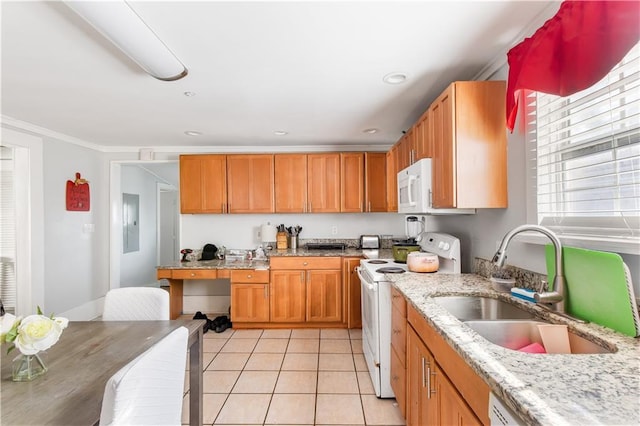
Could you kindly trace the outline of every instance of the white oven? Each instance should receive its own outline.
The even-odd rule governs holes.
[[[357,270],[361,281],[362,327],[364,357],[373,383],[376,395],[381,398],[395,398],[391,385],[390,374],[391,338],[391,283],[388,278],[388,274],[399,274],[408,272],[406,264],[396,262],[392,259],[363,259]],[[447,234],[425,233],[421,245],[424,250],[439,255],[440,265],[438,273],[460,273],[460,245],[458,239]]]

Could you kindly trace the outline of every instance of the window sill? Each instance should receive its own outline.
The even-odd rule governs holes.
[[[556,234],[563,245],[587,249],[612,252],[623,254],[640,255],[640,242],[638,239],[624,238],[610,238],[569,235]],[[534,232],[524,232],[515,236],[516,239],[522,242],[533,244],[548,244],[552,242],[545,236]]]

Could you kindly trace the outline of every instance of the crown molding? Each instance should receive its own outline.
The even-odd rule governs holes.
[[[543,25],[548,20],[557,13],[561,0],[552,0],[547,7],[534,18],[518,35],[509,45],[508,47],[503,48],[499,54],[491,61],[478,73],[474,76],[473,80],[488,80],[494,73],[507,64],[507,55],[508,51],[527,37],[529,37]]]
[[[31,123],[16,119],[6,115],[1,115],[0,120],[2,124],[8,126],[35,134],[39,136],[49,137],[80,146],[97,151],[104,152],[104,150],[102,146],[71,136],[45,128]]]

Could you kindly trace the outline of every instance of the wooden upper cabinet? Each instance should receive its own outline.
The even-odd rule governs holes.
[[[307,206],[307,154],[274,154],[275,186],[275,212],[280,213],[301,213],[306,212]]]
[[[398,147],[396,143],[386,154],[386,192],[387,212],[397,212],[398,208],[397,189],[397,175],[398,171],[397,166]]]
[[[429,122],[434,150],[432,171],[433,175],[433,206],[437,208],[504,208],[508,206],[507,191],[507,145],[504,121],[505,113],[505,81],[469,81],[452,83],[435,101],[430,108]]]
[[[364,196],[364,153],[358,152],[353,153],[340,153],[341,175],[341,195],[340,212],[363,212]]]
[[[340,212],[341,192],[340,153],[332,153],[328,154],[307,154],[307,186],[308,212],[315,213]]]
[[[229,213],[269,213],[274,212],[274,154],[251,154],[249,155],[227,155],[227,164],[228,194]]]
[[[430,135],[430,131],[429,110],[427,110],[418,121],[415,127],[415,146],[416,154],[415,161],[425,158],[433,158],[433,147]]]
[[[365,153],[365,170],[364,174],[365,178],[365,205],[364,207],[366,212],[387,212],[387,153]]]
[[[397,143],[397,170],[398,172],[408,167],[411,163],[411,143],[408,134],[405,134]]]
[[[180,208],[182,214],[199,213],[224,213],[227,205],[226,164],[226,155],[180,155]]]
[[[455,183],[456,173],[456,166],[454,162],[453,155],[455,144],[453,137],[452,108],[454,92],[454,86],[452,85],[435,100],[430,109],[432,119],[431,124],[432,138],[434,142],[434,151],[432,167],[432,202],[434,207],[439,208],[446,208],[457,207],[456,202],[456,187]]]

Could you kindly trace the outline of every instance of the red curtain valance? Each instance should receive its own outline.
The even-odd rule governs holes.
[[[640,1],[564,1],[556,15],[550,19],[530,37],[526,39],[508,52],[509,73],[506,100],[507,128],[513,132],[518,106],[518,95],[521,90],[527,89],[562,96],[567,96],[587,88],[599,81],[615,66],[638,41],[640,37]]]

